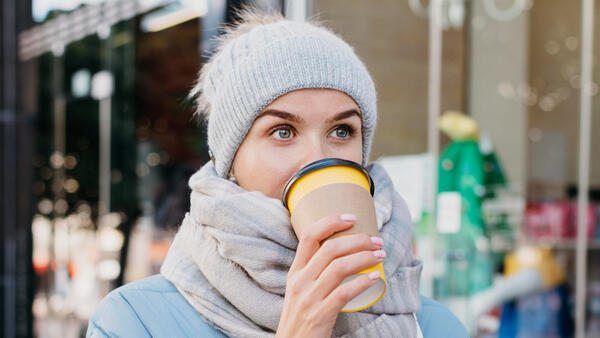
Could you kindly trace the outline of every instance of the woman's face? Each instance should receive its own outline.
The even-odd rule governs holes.
[[[351,97],[339,91],[330,89],[301,89],[284,94],[267,106],[255,121],[236,153],[232,166],[232,173],[240,186],[249,191],[259,191],[270,197],[279,199],[285,184],[291,176],[304,166],[319,159],[335,157],[362,163],[362,126],[359,107]]]

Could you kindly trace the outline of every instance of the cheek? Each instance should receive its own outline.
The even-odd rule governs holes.
[[[341,148],[336,149],[339,155],[331,157],[337,157],[353,161],[360,164],[362,163],[363,156],[362,141],[360,137],[354,139],[351,143]]]
[[[287,158],[286,154],[275,149],[265,149],[265,147],[255,144],[247,143],[240,146],[234,161],[233,166],[235,176],[240,186],[249,191],[259,191],[268,196],[274,198],[279,199],[283,187],[289,178],[295,171],[295,167],[292,159]]]

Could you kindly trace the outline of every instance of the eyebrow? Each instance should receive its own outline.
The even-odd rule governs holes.
[[[270,109],[265,111],[259,116],[261,117],[267,115],[273,116],[296,123],[301,123],[305,121],[300,117],[291,113],[283,111]],[[361,114],[355,109],[352,109],[338,113],[333,117],[325,121],[328,124],[333,123],[350,117],[355,115],[360,118]]]

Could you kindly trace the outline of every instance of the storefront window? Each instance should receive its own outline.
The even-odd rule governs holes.
[[[333,1],[314,2],[316,13],[356,46],[357,51],[372,72],[378,87],[379,125],[372,155],[386,165],[410,208],[415,222],[415,249],[425,262],[420,291],[445,303],[462,320],[473,335],[498,334],[502,336],[567,334],[574,331],[576,289],[582,286],[581,277],[576,277],[577,222],[580,145],[580,109],[582,37],[582,9],[580,1],[539,2],[490,0],[480,1],[407,1],[382,6],[365,6],[358,1],[349,1],[342,9]],[[447,119],[439,121],[440,157],[428,164],[424,153],[432,149],[427,129],[430,82],[432,47],[441,46],[440,74],[434,74],[440,81],[439,113]],[[592,113],[591,159],[587,239],[589,261],[598,253],[598,166],[593,162],[598,118]],[[516,280],[525,267],[538,268],[542,265],[557,267],[543,277],[551,280],[545,287],[505,299],[498,295],[507,295],[506,283]],[[589,262],[586,281],[588,333],[598,331],[598,270]],[[432,41],[430,33],[431,6],[440,5],[441,42]],[[438,193],[434,201],[428,200],[427,182],[434,181],[426,174],[433,164],[439,168],[436,177]],[[589,85],[593,111],[598,111],[597,68]],[[526,263],[527,257],[545,258],[530,267]],[[535,314],[519,326],[527,312]],[[543,316],[554,319],[552,326],[544,321]],[[528,284],[524,281],[519,286],[524,290]],[[552,301],[552,310],[543,308]]]
[[[87,327],[87,321],[99,299],[116,286],[157,273],[181,218],[189,207],[187,178],[207,160],[204,130],[192,117],[193,105],[187,94],[194,82],[201,63],[201,20],[196,17],[147,30],[140,22],[148,22],[148,13],[141,14],[101,27],[97,32],[61,45],[59,40],[49,51],[33,58],[39,67],[37,149],[33,159],[35,169],[34,192],[36,200],[36,211],[32,222],[34,271],[37,280],[33,306],[36,333],[63,336],[77,336]],[[168,5],[154,10],[151,19],[160,19],[160,11],[172,12]],[[73,6],[69,15],[76,16],[90,8]],[[48,17],[47,22],[60,15],[55,11]]]

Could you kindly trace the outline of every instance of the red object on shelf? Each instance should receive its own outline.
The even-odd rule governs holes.
[[[568,203],[564,202],[548,202],[544,203],[528,203],[526,207],[525,224],[526,222],[526,235],[531,238],[559,238],[568,236],[571,230],[569,226],[570,208]]]
[[[536,239],[545,238],[553,239],[570,238],[575,238],[577,233],[577,205],[575,202],[561,201],[554,201],[556,202],[528,203],[526,207],[525,222],[525,234],[530,238]],[[587,238],[596,238],[598,222],[596,218],[595,211],[598,206],[595,204],[590,204],[588,210],[588,215]]]
[[[527,203],[526,207],[525,218],[525,232],[527,237],[534,238],[543,237],[545,228],[545,224],[543,216],[541,210],[541,203]]]
[[[570,223],[570,207],[568,202],[551,202],[549,203],[544,203],[542,206],[542,212],[544,216],[548,226],[550,234],[550,237],[559,238],[569,237],[569,235],[574,231]]]

